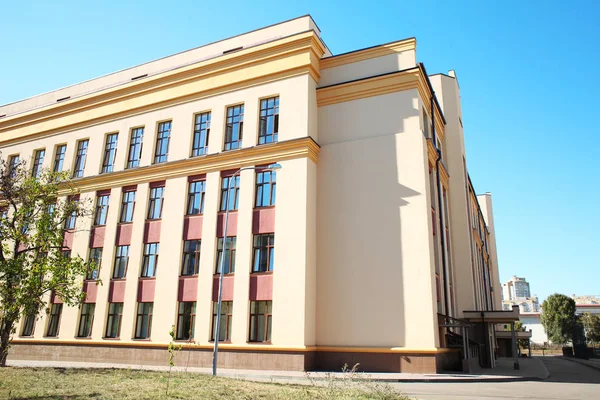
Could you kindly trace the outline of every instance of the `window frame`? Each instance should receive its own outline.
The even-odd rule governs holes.
[[[139,127],[135,127],[130,129],[129,139],[129,143],[126,168],[124,169],[129,169],[139,167],[141,162],[143,147],[144,130],[144,126]],[[134,159],[135,155],[138,159]]]
[[[204,211],[204,207],[206,191],[206,179],[199,179],[188,182],[188,193],[186,215],[203,215]],[[196,198],[199,197],[199,201],[198,212],[194,212],[196,209]],[[201,187],[202,191],[192,191],[192,188],[199,186]]]
[[[31,177],[38,178],[42,172],[46,149],[44,148],[42,149],[38,149],[34,150],[34,156],[32,162]]]
[[[148,220],[158,220],[162,219],[162,214],[164,202],[164,198],[165,186],[163,185],[158,185],[153,187],[150,187],[147,217]],[[156,205],[158,201],[159,203],[158,217],[153,217],[156,213]],[[153,197],[154,195],[160,188],[160,197]]]
[[[153,313],[153,306],[154,302],[138,302],[136,309],[136,322],[134,334],[134,340],[147,340],[151,337],[151,333]],[[145,320],[146,335],[147,336],[143,337],[137,334],[140,333],[140,325],[140,321],[143,325]],[[149,305],[148,307],[145,305]]]
[[[239,206],[240,179],[240,175],[230,176],[225,176],[221,177],[221,189],[219,208],[219,212],[225,212],[228,208],[230,212],[231,211],[237,211]],[[229,187],[230,183],[229,183],[232,178],[235,180],[235,186]],[[225,205],[225,201],[227,194],[230,198]],[[233,200],[231,197],[230,191],[234,192],[233,193]],[[232,203],[232,199],[233,201],[233,206]]]
[[[77,145],[75,155],[72,178],[79,178],[84,176],[87,157],[87,151],[89,147],[89,138],[87,139],[82,139],[77,141]]]
[[[103,247],[97,247],[95,248],[89,248],[88,261],[89,262],[93,260],[96,264],[96,269],[92,269],[88,268],[85,279],[87,281],[94,281],[98,280],[99,275],[102,261],[103,251]],[[98,258],[97,253],[100,253]],[[95,277],[93,276],[95,272]]]
[[[49,317],[45,335],[45,337],[58,337],[60,325],[60,321],[62,314],[63,303],[52,303],[50,309]],[[54,313],[55,307],[58,308],[58,313]],[[53,327],[55,331],[51,335]]]
[[[110,200],[110,194],[103,193],[101,194],[97,194],[96,198],[96,202],[94,216],[93,227],[100,226],[105,226],[107,222]],[[104,205],[104,199],[107,202]]]
[[[82,303],[80,312],[78,328],[77,333],[77,338],[87,338],[91,337],[92,332],[95,313],[95,309],[96,303]],[[89,326],[88,331],[86,335],[84,335],[85,331],[85,326],[89,321]],[[84,308],[86,312],[87,311],[84,315]],[[91,307],[91,312],[89,311]],[[85,315],[85,320],[83,319]]]
[[[20,154],[13,154],[8,157],[8,167],[10,172],[9,173],[11,177],[14,177],[16,173],[16,169],[19,165],[20,161]]]
[[[231,341],[231,334],[233,318],[233,301],[222,301],[221,314],[221,324],[225,324],[225,329],[219,331],[220,337],[224,332],[224,338],[218,341],[222,343]],[[218,301],[213,301],[212,317],[211,326],[210,342],[214,342],[215,340],[217,318],[218,308]]]
[[[153,164],[158,164],[168,162],[168,158],[170,141],[172,130],[172,120],[166,120],[157,123],[156,136],[154,154],[153,160]],[[163,128],[168,125],[168,129],[163,129]],[[166,146],[163,146],[165,142],[166,140]],[[166,152],[162,153],[163,149]],[[166,134],[166,136],[162,135]]]
[[[33,337],[35,333],[35,329],[37,317],[35,314],[27,314],[23,316],[23,318],[20,337]]]
[[[259,121],[257,145],[263,145],[273,143],[277,143],[278,141],[279,120],[280,96],[278,95],[268,97],[259,99]],[[270,118],[273,118],[272,127],[273,125],[273,132],[269,133],[268,130]],[[273,100],[273,106],[269,107],[269,100]],[[271,109],[273,114],[269,114]],[[263,102],[265,106],[263,109]]]
[[[272,300],[268,300],[264,301],[250,301],[249,325],[248,323],[249,331],[248,342],[257,343],[271,343],[272,337]],[[261,315],[264,319],[263,334],[262,340],[259,340],[259,323]],[[265,303],[265,313],[260,313],[258,312],[260,303]],[[254,330],[252,323],[254,317],[256,320],[254,326]],[[253,303],[255,304],[255,308],[253,308]]]
[[[263,208],[272,207],[276,205],[276,190],[277,184],[276,177],[276,171],[269,170],[263,169],[257,169],[255,176],[255,208]],[[265,199],[265,186],[268,186],[269,194],[268,204],[265,204],[264,197]],[[269,176],[269,181],[265,183],[265,176]],[[263,180],[260,183],[259,180]],[[259,200],[259,195],[261,199]]]
[[[109,173],[114,171],[115,164],[117,151],[119,132],[114,132],[106,135],[105,139],[105,143],[100,174]],[[114,137],[114,142],[110,140]]]
[[[184,240],[183,248],[182,261],[182,265],[180,271],[180,276],[195,276],[199,273],[201,250],[201,238],[196,240]],[[191,269],[191,273],[186,273],[190,271],[189,262],[190,259],[193,259],[194,263]],[[193,249],[188,249],[188,243],[190,243],[190,247],[195,244]]]
[[[126,279],[127,272],[129,259],[129,255],[130,245],[119,245],[115,247],[115,256],[112,275],[112,280],[117,280]],[[116,272],[123,271],[122,275]],[[122,264],[124,259],[124,265],[121,269]],[[123,249],[125,249],[125,253],[123,256]]]
[[[253,250],[252,269],[252,273],[268,273],[273,272],[274,268],[274,250],[275,244],[274,233],[266,233],[262,234],[257,234],[253,235]],[[266,252],[266,269],[262,270],[260,267],[263,264],[260,264],[258,269],[256,268],[257,256],[259,264],[261,260],[263,251]],[[267,241],[266,246],[263,246],[261,239],[265,238],[266,237]],[[257,239],[259,242],[257,245]]]
[[[191,148],[191,157],[196,157],[208,154],[208,146],[210,135],[212,113],[211,110],[207,111],[196,113],[193,120],[193,128]],[[204,142],[202,144],[202,138],[204,138]]]
[[[227,239],[228,242],[226,251],[230,255],[224,259],[223,266],[225,271],[224,274],[227,275],[235,273],[236,249],[237,245],[237,236],[228,236]],[[220,263],[221,255],[223,252],[223,245],[225,241],[223,237],[217,238],[217,242],[216,263],[215,274],[220,274]]]
[[[225,151],[237,150],[242,148],[243,132],[244,118],[245,104],[243,103],[226,106],[225,117],[225,125],[223,139],[223,145],[222,150]],[[237,126],[237,140],[233,139],[235,130],[235,126]],[[236,110],[240,111],[236,114],[235,115]],[[229,115],[231,109],[231,116]]]
[[[123,308],[124,304],[123,302],[109,302],[108,305],[107,318],[107,322],[104,337],[102,338],[116,339],[120,338],[120,332],[122,325]],[[115,324],[115,318],[116,320],[116,334],[113,336],[111,335]],[[111,311],[112,305],[119,305],[119,309]],[[110,329],[111,334],[108,333]]]
[[[119,219],[119,224],[128,223],[132,223],[134,215],[136,202],[136,195],[137,190],[123,190],[121,196],[121,207]],[[133,201],[127,201],[130,194],[133,194]],[[126,218],[129,214],[128,211],[131,206],[131,218]]]
[[[197,305],[197,301],[191,301],[189,302],[178,302],[177,307],[177,316],[175,336],[175,340],[182,341],[194,340],[195,329],[196,309]],[[180,328],[185,328],[185,323],[187,318],[189,318],[189,328],[187,332],[186,331],[187,335],[183,334],[184,332],[180,332]],[[190,304],[190,309],[188,310],[185,308]]]
[[[160,246],[160,242],[154,242],[150,243],[144,243],[144,251],[142,259],[141,278],[155,278],[157,270],[159,257]],[[150,253],[151,249],[156,251],[154,253]],[[152,275],[149,275],[149,272],[152,272]],[[152,269],[149,267],[152,266]]]
[[[55,156],[53,162],[53,171],[56,172],[62,172],[64,167],[64,162],[66,155],[67,145],[68,144],[64,143],[63,144],[59,144],[55,146],[55,150],[54,154]],[[63,153],[59,153],[60,149],[64,149]]]

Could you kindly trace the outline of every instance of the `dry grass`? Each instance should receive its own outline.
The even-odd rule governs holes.
[[[165,394],[167,379],[167,372],[156,372],[118,369],[87,369],[31,368],[0,368],[0,399],[148,399],[291,399],[296,400],[311,399],[360,399],[403,400],[407,398],[396,393],[389,385],[368,381],[355,382],[353,376],[341,380],[333,378],[319,382],[313,382],[308,386],[253,382],[191,373],[174,372],[171,378],[169,394]]]

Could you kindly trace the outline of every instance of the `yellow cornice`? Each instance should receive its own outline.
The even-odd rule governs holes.
[[[305,157],[317,163],[320,147],[312,138],[308,137],[288,141],[225,152],[210,155],[179,160],[162,164],[158,164],[76,179],[71,181],[73,187],[80,192],[87,192],[110,188],[163,180],[171,178],[193,175],[211,172],[264,164]],[[60,195],[70,194],[71,188],[58,191]]]
[[[436,163],[438,155],[437,156],[437,151],[431,139],[426,139],[427,145],[428,154],[429,164],[432,168],[434,171],[436,168]]]
[[[344,102],[396,92],[413,89],[417,89],[423,103],[429,108],[431,93],[427,82],[427,78],[420,67],[416,67],[410,69],[373,77],[324,87],[317,89],[317,105],[321,107]],[[445,126],[442,114],[437,105],[434,106],[436,134],[443,140],[445,133]]]
[[[171,106],[302,74],[308,74],[318,81],[319,77],[319,60],[325,50],[313,31],[309,31],[201,62],[105,90],[5,118],[0,121],[1,142],[3,145],[45,137]]]
[[[439,170],[440,172],[440,178],[443,186],[447,191],[449,188],[449,175],[446,168],[444,164],[440,162],[439,164],[440,166]]]
[[[224,343],[218,346],[221,350],[249,351],[282,352],[339,352],[362,353],[412,354],[438,354],[458,351],[457,349],[443,348],[428,348],[382,347],[349,347],[327,346],[299,346],[281,347],[269,345],[257,344],[237,345]],[[105,341],[82,339],[78,340],[48,339],[22,339],[14,339],[11,343],[19,345],[63,345],[86,346],[126,347],[149,348],[167,348],[169,343],[159,343],[148,341],[131,341],[109,340]],[[183,342],[178,342],[186,349],[212,350],[214,346],[210,345],[190,344]]]
[[[331,68],[351,63],[358,62],[391,54],[393,54],[416,49],[416,38],[410,38],[395,42],[356,51],[335,56],[328,57],[321,60],[321,69]]]

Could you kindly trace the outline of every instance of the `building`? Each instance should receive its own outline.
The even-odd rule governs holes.
[[[522,298],[526,298],[531,297],[530,292],[530,288],[529,284],[526,279],[521,277],[513,276],[510,280],[503,284],[502,288],[503,290],[503,300],[516,300]]]
[[[36,165],[72,171],[81,199],[91,199],[97,208],[94,220],[70,220],[65,233],[65,250],[100,261],[100,271],[91,271],[83,284],[87,299],[81,307],[66,307],[57,296],[50,296],[49,313],[23,319],[10,356],[14,358],[42,358],[163,364],[172,324],[176,327],[176,339],[190,344],[190,365],[207,366],[211,364],[218,288],[218,262],[226,242],[219,366],[223,367],[292,370],[335,369],[358,362],[365,371],[431,372],[461,367],[461,358],[493,367],[495,343],[493,324],[518,319],[518,311],[501,311],[500,289],[490,194],[477,198],[467,171],[459,88],[455,73],[428,75],[416,56],[416,40],[412,38],[332,56],[311,16],[304,16],[11,104],[0,107],[0,148],[2,156],[34,160]],[[224,238],[226,198],[229,202],[228,238]],[[276,162],[283,168],[275,173],[264,168]]]

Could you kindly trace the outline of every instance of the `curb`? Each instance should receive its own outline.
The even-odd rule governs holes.
[[[586,360],[581,360],[576,358],[566,357],[561,357],[561,359],[562,359],[583,365],[596,370],[600,371],[600,366],[584,361]]]

